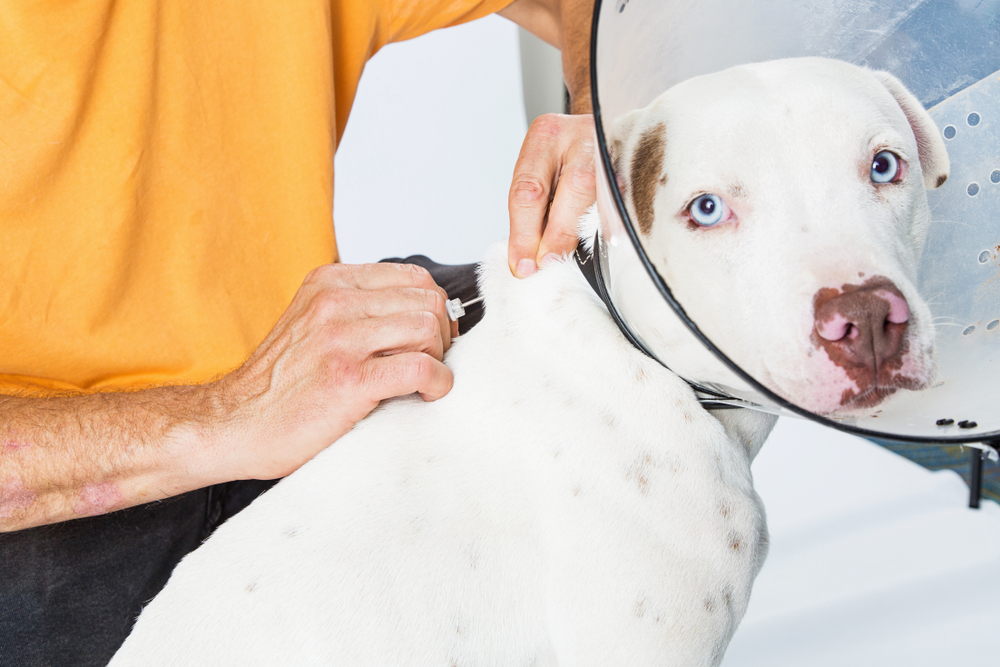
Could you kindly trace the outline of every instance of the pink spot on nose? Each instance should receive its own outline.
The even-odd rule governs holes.
[[[115,484],[110,482],[87,484],[80,490],[77,501],[74,505],[73,510],[76,514],[91,516],[104,514],[122,500],[122,495]]]
[[[897,294],[886,290],[878,290],[874,293],[886,300],[890,305],[890,310],[886,317],[887,322],[898,324],[902,324],[908,322],[910,315],[910,310],[908,304],[904,298]]]

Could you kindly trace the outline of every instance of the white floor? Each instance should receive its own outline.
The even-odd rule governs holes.
[[[978,511],[966,509],[968,489],[954,473],[931,473],[868,442],[806,422],[783,418],[754,466],[757,487],[767,507],[772,538],[771,553],[756,584],[749,611],[723,662],[728,667],[766,665],[770,667],[1000,665],[1000,507],[989,501]],[[388,47],[371,62],[337,159],[336,222],[344,261],[372,261],[386,256],[424,253],[442,262],[475,262],[492,242],[506,239],[506,198],[509,180],[525,129],[520,88],[516,28],[500,19],[493,18]]]
[[[772,543],[770,554],[756,582],[749,610],[725,657],[724,666],[901,666],[1000,665],[1000,506],[988,500],[979,510],[968,509],[968,488],[956,473],[929,471],[864,440],[805,421],[782,418],[753,466],[756,486],[766,506]]]

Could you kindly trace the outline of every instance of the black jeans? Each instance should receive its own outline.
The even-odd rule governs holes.
[[[105,665],[127,636],[143,605],[162,589],[179,559],[200,545],[220,524],[243,509],[275,482],[250,480],[226,483],[149,504],[112,513],[0,535],[0,667],[96,667]],[[385,261],[414,263],[426,267],[449,295],[467,301],[478,294],[475,278],[475,265],[441,266],[422,256]],[[472,306],[459,325],[464,333],[481,318],[484,309]]]

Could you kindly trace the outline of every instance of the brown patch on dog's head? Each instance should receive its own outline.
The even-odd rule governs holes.
[[[636,219],[642,233],[647,234],[651,231],[654,219],[654,202],[657,188],[666,182],[666,175],[661,175],[665,155],[666,133],[665,123],[659,123],[644,132],[637,141],[632,157],[630,173],[630,187]]]

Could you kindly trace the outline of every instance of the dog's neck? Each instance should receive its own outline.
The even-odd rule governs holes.
[[[572,256],[575,260],[578,267],[590,286],[604,304],[610,315],[624,337],[637,349],[648,357],[657,361],[669,369],[637,337],[620,315],[611,298],[603,274],[601,263],[601,249],[600,234],[595,234],[593,240],[593,250],[588,248],[586,242],[581,240]]]
[[[775,420],[772,416],[745,410],[706,411],[698,402],[692,389],[679,376],[629,343],[612,320],[605,306],[572,259],[553,263],[524,281],[512,277],[506,261],[506,248],[497,248],[482,265],[480,282],[487,309],[483,321],[461,339],[448,357],[455,362],[456,382],[461,382],[463,373],[484,377],[499,373],[507,378],[544,377],[543,384],[567,397],[601,406],[642,428],[649,421],[649,437],[662,436],[663,406],[684,406],[684,410],[711,424],[721,422],[730,438],[743,446],[752,458]]]
[[[621,333],[635,348],[651,359],[668,369],[672,366],[656,355],[635,332],[615,304],[606,277],[608,271],[606,255],[602,245],[600,233],[594,232],[590,238],[582,238],[572,256],[581,272],[594,292],[600,299]],[[746,402],[708,383],[701,383],[685,378],[695,391],[701,404],[707,409],[714,410],[735,409],[746,406]],[[672,318],[672,325],[679,325],[683,328],[679,318]]]

